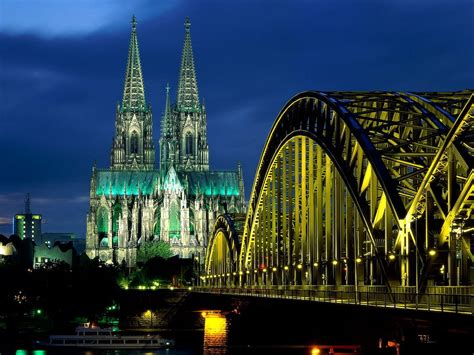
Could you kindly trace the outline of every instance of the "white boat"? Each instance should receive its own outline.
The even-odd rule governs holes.
[[[158,334],[148,335],[121,335],[113,332],[112,328],[102,328],[98,326],[91,325],[90,323],[86,323],[82,326],[76,327],[76,335],[49,335],[49,342],[38,342],[36,344],[51,347],[86,348],[119,349],[146,349],[169,348],[175,345],[174,340],[164,338]]]

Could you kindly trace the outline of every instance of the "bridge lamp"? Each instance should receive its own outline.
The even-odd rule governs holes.
[[[356,263],[361,263],[362,262],[362,258],[358,257],[356,259]]]
[[[395,260],[396,257],[394,253],[392,251],[391,254],[390,252],[388,256],[389,260],[393,261],[394,260]]]
[[[430,249],[428,253],[429,255],[433,257],[434,256],[438,253],[437,252],[435,249]]]
[[[301,270],[303,266],[301,265],[303,264],[298,264],[297,267],[298,270]]]
[[[246,270],[246,274],[249,274],[251,272],[248,270]]]
[[[318,262],[314,262],[313,266],[316,267],[318,267]]]
[[[242,271],[239,271],[239,274],[240,276],[244,274],[243,273]]]
[[[312,355],[318,355],[322,352],[321,351],[319,348],[315,347],[313,349],[312,347],[311,354]]]
[[[230,273],[227,273],[227,277],[231,276],[230,275]]]
[[[257,273],[257,269],[256,270],[255,268],[254,273]]]
[[[286,264],[284,267],[285,272],[286,271],[290,270],[289,269],[289,268]]]
[[[275,268],[274,266],[272,269],[273,272],[276,272],[277,270],[276,266]]]
[[[267,272],[267,268],[265,268],[262,270],[265,274]]]
[[[338,261],[337,260],[333,260],[332,263],[335,267],[338,263]]]

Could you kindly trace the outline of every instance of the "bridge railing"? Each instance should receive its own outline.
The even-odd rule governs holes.
[[[323,302],[359,305],[388,308],[441,312],[468,314],[474,314],[474,295],[471,287],[455,288],[435,287],[422,294],[417,295],[415,287],[398,287],[392,288],[392,294],[383,286],[359,286],[356,291],[355,286],[249,286],[244,288],[230,287],[196,287],[193,291],[218,294],[289,299],[294,299]]]

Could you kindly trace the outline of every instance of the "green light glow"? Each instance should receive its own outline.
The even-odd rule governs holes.
[[[180,212],[180,208],[177,202],[173,201],[170,207],[169,226],[169,236],[172,237],[176,238],[180,238],[181,234],[181,225]]]
[[[239,196],[239,180],[237,172],[231,171],[180,172],[168,174],[164,183],[160,186],[159,182],[161,174],[160,170],[146,171],[121,171],[99,170],[96,173],[96,195],[103,195],[138,195],[139,191],[144,195],[151,195],[155,190],[170,190],[175,191],[185,188],[189,194],[194,196],[202,194],[208,196],[214,196],[218,195],[227,196]]]

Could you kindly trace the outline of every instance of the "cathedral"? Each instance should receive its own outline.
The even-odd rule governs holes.
[[[209,150],[207,136],[206,106],[200,102],[193,55],[189,19],[185,20],[185,36],[179,75],[176,102],[171,104],[169,84],[167,88],[164,112],[161,118],[161,129],[159,143],[159,169],[155,165],[155,146],[153,136],[153,120],[151,107],[146,99],[137,35],[136,22],[133,18],[122,102],[116,108],[114,136],[110,156],[110,168],[104,170],[93,166],[90,187],[90,205],[87,217],[86,253],[90,258],[98,257],[105,262],[124,263],[133,267],[136,263],[137,250],[142,243],[160,240],[169,243],[173,252],[183,258],[198,257],[203,260],[209,236],[217,216],[225,211],[232,213],[245,213],[244,188],[241,165],[231,171],[209,170]]]

